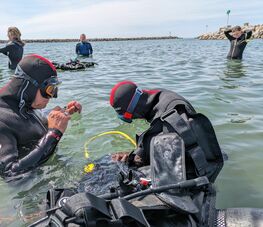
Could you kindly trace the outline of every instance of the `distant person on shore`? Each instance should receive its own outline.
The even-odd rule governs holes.
[[[93,54],[93,50],[91,44],[87,41],[86,36],[85,34],[81,34],[80,37],[80,41],[76,46],[76,54],[79,56],[86,56],[88,57],[92,55]]]
[[[9,57],[9,62],[8,64],[9,68],[14,70],[21,59],[22,59],[23,55],[23,47],[25,44],[21,39],[21,33],[18,28],[14,27],[9,27],[7,33],[7,35],[9,39],[9,41],[5,47],[1,48],[0,47],[0,52]]]
[[[252,34],[252,31],[247,31],[243,32],[240,26],[236,26],[232,28],[227,30],[224,32],[226,37],[228,38],[231,43],[230,51],[229,52],[227,56],[228,59],[237,59],[241,60],[242,58],[243,52],[247,44],[247,40],[251,38]],[[229,34],[232,33],[231,35]]]

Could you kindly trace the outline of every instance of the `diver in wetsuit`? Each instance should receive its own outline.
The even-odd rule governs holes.
[[[181,112],[195,113],[195,111],[191,104],[185,99],[181,96],[174,92],[162,89],[150,90],[145,90],[141,91],[141,96],[139,93],[136,89],[137,89],[137,85],[130,81],[124,81],[117,84],[112,88],[110,96],[110,105],[114,108],[117,113],[119,118],[127,123],[131,123],[132,119],[141,118],[146,119],[150,124],[154,119],[159,117],[166,111],[170,108],[174,108],[179,101],[178,111]],[[148,139],[143,148],[139,146],[133,153],[134,160],[136,164],[141,165],[145,165],[149,164],[149,150],[150,142]],[[116,154],[112,155],[114,161],[115,160],[120,161],[120,160],[125,161],[128,157],[128,152],[121,152]],[[133,97],[137,96],[137,103],[132,103]],[[133,111],[127,109],[133,108]]]
[[[55,68],[50,61],[38,55],[31,54],[23,58],[18,65],[14,76],[9,83],[0,89],[0,175],[8,181],[23,177],[23,173],[38,166],[49,158],[54,152],[57,145],[66,129],[72,113],[81,110],[81,105],[75,101],[69,102],[66,108],[55,107],[49,114],[47,118],[41,114],[39,110],[45,108],[51,98],[56,98],[57,96],[59,81],[57,77],[57,73]]]
[[[91,44],[87,41],[86,36],[85,34],[81,34],[80,37],[80,41],[76,46],[76,54],[81,56],[85,56],[87,57],[92,55],[93,54],[93,50]]]
[[[241,27],[239,26],[235,26],[234,28],[227,30],[224,33],[231,43],[230,51],[229,52],[227,56],[228,59],[237,59],[241,60],[242,58],[243,52],[247,44],[247,40],[251,38],[252,34],[252,31],[242,32]],[[232,35],[229,34],[232,33]]]
[[[9,27],[7,33],[9,40],[8,44],[5,47],[1,48],[0,49],[0,53],[2,53],[7,56],[8,56],[9,60],[8,67],[9,65],[9,68],[14,70],[19,62],[22,58],[23,54],[23,48],[25,44],[21,39],[21,34],[18,28],[14,27]]]
[[[163,89],[151,90],[140,90],[137,85],[130,81],[124,81],[115,85],[112,89],[110,97],[110,103],[117,113],[119,118],[124,121],[130,123],[134,119],[146,119],[150,124],[150,128],[140,135],[137,139],[137,148],[132,153],[122,152],[112,155],[113,160],[118,161],[128,161],[129,165],[141,166],[150,165],[150,145],[153,138],[164,130],[165,120],[163,120],[163,115],[167,112],[175,110],[178,116],[174,118],[172,124],[177,124],[176,120],[183,121],[180,117],[181,114],[186,118],[190,117],[196,120],[196,126],[200,131],[197,130],[187,136],[192,135],[190,136],[199,139],[191,144],[187,144],[189,139],[190,138],[183,138],[187,133],[183,132],[181,136],[185,141],[187,147],[194,147],[197,143],[203,146],[206,154],[202,154],[200,150],[200,156],[196,154],[192,159],[196,159],[195,167],[199,168],[200,175],[202,175],[202,168],[206,168],[205,165],[208,165],[209,171],[205,170],[207,174],[210,170],[210,176],[213,182],[223,165],[223,157],[211,124],[207,118],[201,114],[197,114],[195,110],[187,100],[173,91]],[[179,123],[175,131],[178,132],[185,129],[186,125]],[[192,166],[191,161],[188,160],[189,169]],[[204,158],[207,154],[210,158]]]

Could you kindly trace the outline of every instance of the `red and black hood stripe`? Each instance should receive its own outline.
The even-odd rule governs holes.
[[[125,112],[126,112],[128,106],[132,98],[137,87],[137,85],[131,81],[124,81],[117,83],[112,89],[110,95],[110,105],[115,109],[117,113],[122,114]]]
[[[118,114],[124,114],[127,110],[129,104],[136,90],[137,86],[134,82],[130,81],[126,80],[128,81],[123,81],[116,84],[112,89],[110,95],[110,104],[115,110]],[[156,94],[160,92],[161,91],[156,89],[154,90],[143,90],[143,94],[139,101],[135,110],[135,116],[144,116],[148,110],[148,107],[153,104],[151,103],[147,103],[150,102]]]

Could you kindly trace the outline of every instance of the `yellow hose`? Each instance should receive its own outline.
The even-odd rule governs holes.
[[[127,140],[131,142],[134,146],[136,149],[136,143],[130,136],[123,132],[119,131],[107,131],[94,136],[87,140],[84,145],[84,155],[88,160],[89,156],[88,145],[94,140],[99,137],[106,135],[112,135],[116,134],[120,135]],[[95,167],[95,166],[92,162],[84,167],[84,171],[87,173],[92,172]]]

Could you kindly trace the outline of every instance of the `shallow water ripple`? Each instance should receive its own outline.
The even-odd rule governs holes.
[[[229,46],[228,41],[215,41],[183,40],[174,40],[101,42],[93,43],[94,51],[93,60],[99,64],[84,71],[74,72],[60,72],[59,76],[63,82],[59,90],[59,98],[51,101],[49,108],[58,105],[64,106],[68,101],[75,99],[83,103],[83,112],[81,116],[74,116],[67,131],[59,145],[57,154],[39,169],[32,173],[28,180],[14,185],[8,185],[0,180],[1,201],[0,206],[0,216],[11,216],[15,219],[8,226],[16,226],[23,225],[21,219],[17,218],[19,214],[28,214],[36,211],[42,207],[42,201],[48,189],[54,187],[73,187],[83,176],[83,167],[88,162],[84,158],[84,143],[89,137],[108,130],[120,130],[127,133],[134,138],[135,134],[147,128],[147,124],[143,121],[136,121],[130,125],[120,122],[108,102],[110,89],[117,82],[121,80],[132,80],[144,88],[164,88],[176,91],[187,98],[197,110],[207,115],[213,123],[222,149],[228,154],[229,158],[225,165],[216,182],[218,191],[217,208],[234,207],[262,207],[263,201],[263,167],[262,163],[263,157],[262,139],[263,135],[263,67],[262,63],[263,55],[263,40],[254,40],[248,44],[243,61],[227,61],[226,56]],[[48,43],[44,44],[26,44],[25,53],[37,53],[57,62],[65,62],[74,57],[74,43]],[[95,141],[89,146],[92,160],[112,152],[133,149],[127,141],[115,136],[108,136]],[[9,80],[12,73],[6,69],[7,59],[0,54],[0,86],[2,86]]]

